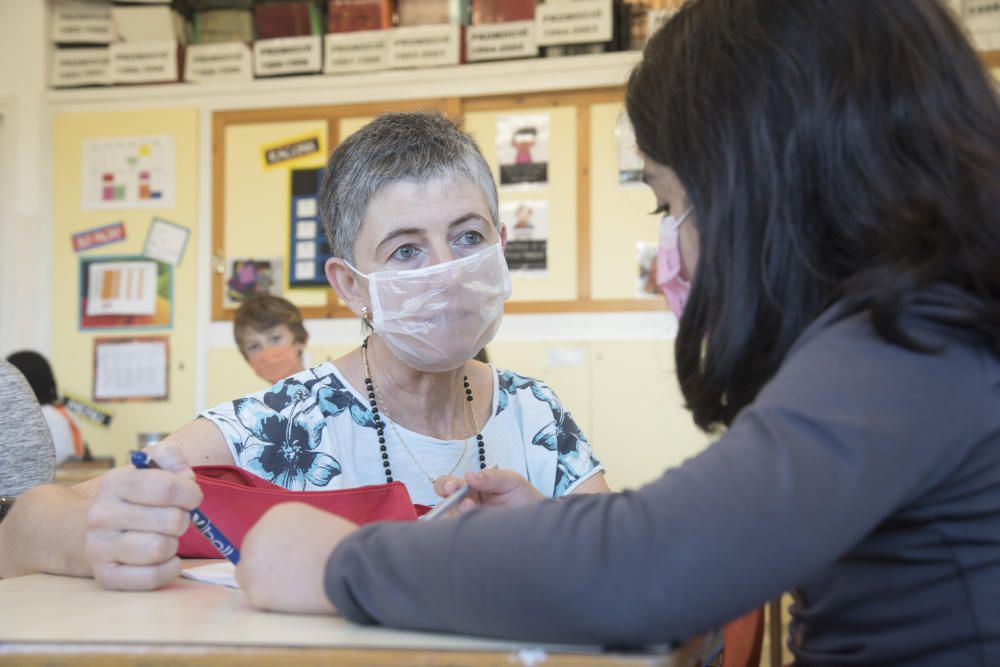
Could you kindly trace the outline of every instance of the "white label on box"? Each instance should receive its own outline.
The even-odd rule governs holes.
[[[459,63],[460,51],[460,26],[448,24],[397,28],[390,31],[390,64],[394,67],[425,67],[455,65]]]
[[[117,43],[110,45],[112,83],[140,83],[173,82],[178,80],[177,42],[147,42],[145,43]]]
[[[388,67],[389,32],[384,30],[326,34],[325,45],[324,73],[331,74],[379,70]]]
[[[469,62],[522,57],[533,57],[537,55],[538,48],[535,38],[535,21],[515,21],[511,22],[492,23],[469,26],[466,33],[467,57]]]
[[[53,7],[52,40],[59,43],[88,43],[107,44],[114,41],[115,37],[110,5],[106,6],[89,4],[66,4]]]
[[[981,51],[990,51],[1000,49],[1000,0],[965,0],[962,16],[975,48]]]
[[[261,77],[321,72],[322,40],[320,36],[305,36],[259,40],[254,43],[254,71],[256,76]]]
[[[188,46],[185,51],[185,61],[184,76],[186,81],[195,82],[246,81],[253,79],[252,56],[249,47],[241,42],[202,44]]]
[[[649,9],[647,15],[647,39],[650,37],[672,17],[678,11],[675,9]]]
[[[540,4],[536,8],[536,36],[538,45],[542,46],[581,43],[593,43],[606,42],[612,40],[612,0],[577,0],[573,2]]]
[[[54,50],[51,86],[56,87],[69,87],[91,85],[110,85],[111,81],[110,52],[108,48],[72,48]]]

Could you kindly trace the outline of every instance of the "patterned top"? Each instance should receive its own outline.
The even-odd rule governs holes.
[[[239,467],[290,490],[330,490],[385,483],[385,479],[374,420],[365,396],[350,385],[332,363],[324,363],[278,382],[271,388],[215,407],[201,414],[219,427]],[[491,416],[482,429],[487,464],[518,472],[546,496],[559,498],[602,469],[589,443],[549,386],[540,381],[495,368]],[[435,477],[450,473],[459,477],[466,471],[478,469],[478,451],[474,435],[467,440],[440,440],[411,431],[381,415],[386,425],[384,432],[394,478],[405,483],[415,504],[435,505],[439,500],[426,473]]]

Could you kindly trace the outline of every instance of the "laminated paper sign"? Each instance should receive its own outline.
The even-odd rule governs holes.
[[[384,30],[375,30],[327,34],[325,37],[324,74],[334,74],[369,71],[388,68],[389,32]]]
[[[550,124],[550,117],[548,113],[502,115],[497,117],[496,144],[499,164],[501,189],[526,189],[544,187],[548,182],[548,172]]]
[[[592,43],[612,41],[612,0],[576,0],[572,2],[543,3],[536,7],[536,36],[538,44],[542,46],[582,43]]]
[[[254,42],[254,70],[256,76],[263,77],[311,73],[321,72],[322,54],[321,37],[319,35],[258,40]]]
[[[500,206],[500,218],[508,231],[508,240],[505,255],[509,269],[513,272],[532,275],[544,275],[547,271],[547,245],[549,237],[549,217],[548,202],[544,200],[526,200],[505,203]]]
[[[538,46],[535,40],[535,22],[530,20],[498,23],[490,23],[468,26],[466,34],[467,52],[467,60],[471,62],[537,56]]]
[[[972,37],[973,42],[977,49],[984,51],[1000,50],[1000,0],[964,0],[963,13],[963,19]]]
[[[247,81],[253,79],[252,55],[248,45],[241,42],[188,45],[185,50],[185,61],[184,76],[186,81],[200,83]]]
[[[74,43],[97,44],[107,44],[115,40],[115,33],[111,13],[111,6],[91,3],[74,2],[72,3],[54,3],[52,7],[52,41],[61,44]]]
[[[118,242],[125,240],[126,236],[125,228],[123,223],[117,222],[97,228],[88,230],[73,234],[72,239],[73,247],[75,252],[81,252],[89,249],[106,245]]]
[[[174,82],[179,80],[177,42],[167,42],[113,43],[110,48],[112,82],[118,84],[132,84]]]
[[[55,88],[103,85],[111,85],[111,79],[110,48],[66,48],[52,50],[52,61],[51,84]]]
[[[445,66],[458,64],[460,55],[460,30],[458,25],[428,25],[400,28],[390,31],[390,65],[397,68]]]
[[[299,158],[315,154],[320,151],[320,138],[316,135],[298,137],[284,140],[279,143],[263,147],[262,151],[263,165],[267,169],[278,165],[285,166],[290,162]]]

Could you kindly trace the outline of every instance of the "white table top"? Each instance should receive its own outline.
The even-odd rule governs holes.
[[[120,592],[103,590],[91,579],[38,574],[0,581],[0,654],[23,651],[26,645],[95,644],[123,646],[136,645],[274,647],[311,647],[422,651],[502,652],[508,654],[525,651],[585,655],[600,654],[599,648],[514,642],[446,634],[412,632],[352,624],[341,617],[267,613],[250,608],[239,590],[181,579],[161,590],[148,592]],[[668,656],[660,654],[664,664],[669,664]]]

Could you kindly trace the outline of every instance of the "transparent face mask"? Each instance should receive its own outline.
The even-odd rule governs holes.
[[[503,302],[511,296],[510,276],[500,243],[495,244],[477,254],[424,268],[398,271],[381,271],[365,274],[348,264],[357,275],[367,280],[373,329],[383,339],[398,358],[410,367],[427,372],[445,372],[459,367],[492,340],[502,320]]]

